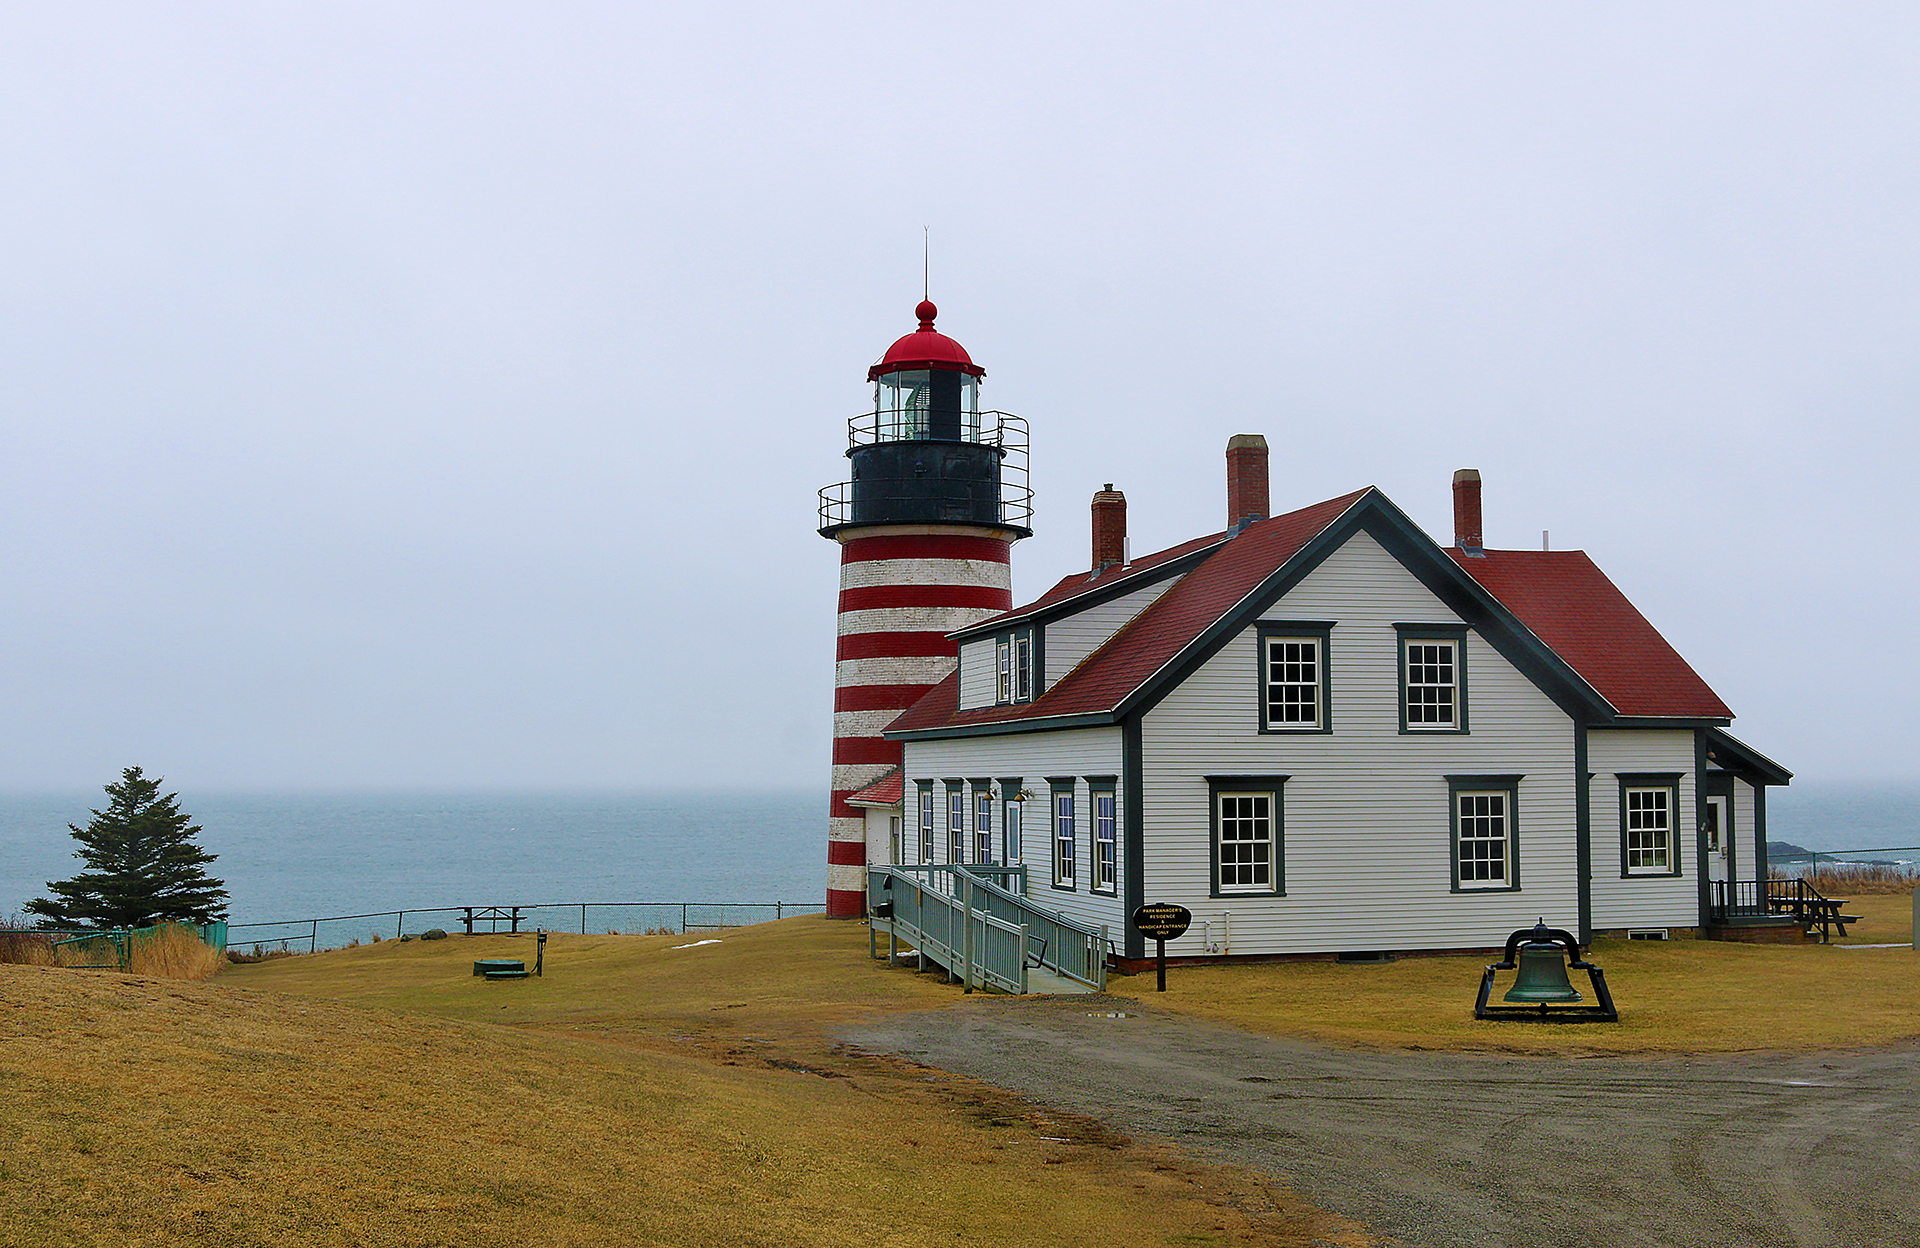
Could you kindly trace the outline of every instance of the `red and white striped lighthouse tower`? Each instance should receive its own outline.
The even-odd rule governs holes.
[[[851,479],[821,491],[820,533],[842,544],[832,778],[828,838],[828,914],[852,918],[865,913],[866,816],[845,799],[902,763],[902,747],[880,735],[890,722],[955,669],[958,648],[946,634],[1012,607],[1009,556],[1012,542],[1030,535],[1031,493],[1026,483],[1026,430],[1021,418],[979,407],[979,385],[984,373],[958,342],[934,329],[937,307],[924,300],[916,309],[920,327],[896,341],[868,374],[875,393],[873,409],[849,421]]]

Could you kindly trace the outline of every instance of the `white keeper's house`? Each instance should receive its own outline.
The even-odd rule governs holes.
[[[1228,529],[1128,561],[1124,497],[1108,488],[1092,500],[1093,564],[1028,604],[956,630],[958,668],[885,728],[903,748],[902,767],[846,799],[867,812],[868,862],[1025,864],[1031,901],[1114,933],[1119,958],[1131,963],[1149,952],[1125,916],[1146,901],[1184,904],[1195,922],[1167,951],[1177,957],[1368,954],[1489,948],[1539,918],[1581,934],[1698,935],[1711,924],[1716,881],[1765,879],[1766,789],[1791,775],[1726,732],[1733,713],[1583,552],[1487,550],[1481,541],[1479,474],[1454,474],[1455,541],[1441,547],[1375,488],[1269,515],[1265,439],[1241,434],[1228,444]]]

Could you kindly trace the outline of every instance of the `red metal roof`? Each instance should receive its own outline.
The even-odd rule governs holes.
[[[889,806],[902,804],[904,796],[903,768],[895,767],[875,782],[848,795],[844,800],[850,804],[877,806]]]
[[[1619,715],[1632,717],[1731,718],[1733,713],[1583,551],[1486,551],[1484,557],[1467,557],[1457,548],[1445,552],[1611,703]]]
[[[1244,601],[1313,540],[1370,495],[1397,517],[1393,505],[1369,488],[1252,524],[1236,536],[1211,535],[1138,560],[1119,577],[1117,569],[1065,578],[1034,603],[966,630],[1017,619],[1218,544],[1142,612],[1032,703],[957,710],[958,672],[952,673],[888,726],[889,733],[1110,714]],[[1488,551],[1479,559],[1451,550],[1444,553],[1624,717],[1729,719],[1733,713],[1582,552]]]
[[[970,625],[961,632],[974,633],[1026,617],[1085,594],[1107,589],[1118,584],[1138,578],[1143,586],[1161,578],[1144,575],[1173,561],[1225,540],[1228,534],[1221,532],[1184,543],[1140,558],[1123,565],[1114,565],[1095,573],[1075,573],[1064,578],[1035,601],[998,616]]]
[[[1212,624],[1247,597],[1259,584],[1368,492],[1363,490],[1287,514],[1255,522],[1179,580],[1105,644],[1032,703],[957,711],[957,673],[952,674],[889,726],[890,732],[1109,712]]]
[[[923,301],[915,308],[920,324],[917,330],[896,340],[878,363],[869,369],[869,382],[886,373],[911,369],[933,369],[962,372],[977,377],[984,376],[984,369],[974,364],[964,347],[955,340],[935,330],[933,326],[938,309],[931,301]]]

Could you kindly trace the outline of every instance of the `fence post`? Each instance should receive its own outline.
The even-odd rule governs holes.
[[[310,937],[310,954],[317,951],[317,926],[318,920],[317,918],[312,921]]]
[[[776,902],[776,919],[777,921],[783,918],[783,902]]]
[[[398,912],[398,916],[396,920],[396,941],[403,934],[404,926],[404,917],[405,911],[403,910]]]
[[[581,932],[583,936],[587,934],[587,904],[583,903],[581,906]]]
[[[688,915],[688,907],[686,903],[682,903],[681,907],[682,911],[682,920],[680,926],[680,932],[683,936],[687,931]]]
[[[962,926],[962,974],[964,994],[971,994],[973,990],[973,974],[974,952],[972,917],[972,883],[970,875],[961,878]]]

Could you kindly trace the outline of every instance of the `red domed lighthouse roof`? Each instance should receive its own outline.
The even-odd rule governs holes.
[[[903,336],[893,343],[881,360],[868,371],[870,382],[883,374],[910,369],[928,369],[963,372],[976,377],[984,376],[984,369],[974,364],[964,347],[953,339],[936,331],[933,326],[938,309],[931,301],[922,301],[915,310],[920,323],[916,331]]]

